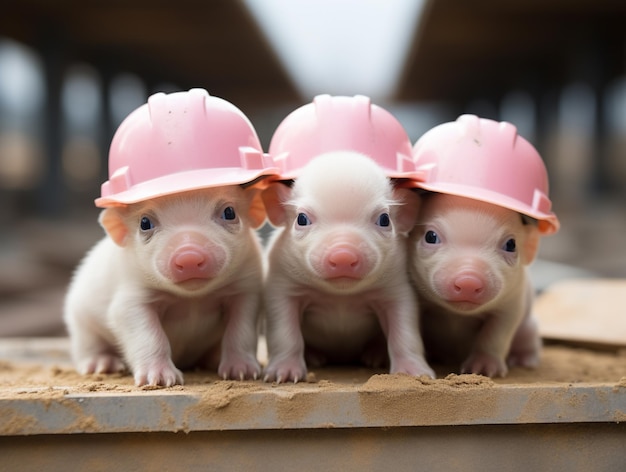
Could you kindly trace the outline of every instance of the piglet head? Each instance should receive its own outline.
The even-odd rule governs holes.
[[[432,301],[460,313],[473,314],[487,309],[512,291],[516,285],[522,284],[524,267],[533,261],[537,253],[539,237],[538,227],[529,219],[511,210],[494,205],[456,196],[441,194],[426,194],[420,216],[411,237],[411,272],[421,294]]]
[[[251,235],[251,228],[257,226],[264,218],[255,211],[256,190],[245,190],[237,186],[222,187],[185,192],[125,206],[107,208],[101,213],[100,221],[110,238],[123,249],[131,267],[139,272],[145,284],[153,288],[185,296],[193,296],[206,293],[233,276],[237,260],[245,256]]]
[[[289,257],[289,273],[303,282],[323,287],[332,291],[356,291],[376,284],[382,274],[393,266],[401,265],[402,240],[416,222],[418,200],[411,190],[394,188],[382,169],[369,158],[355,152],[334,152],[315,157],[303,170],[291,187],[279,182],[270,185],[263,195],[268,217],[273,225],[285,227],[281,242],[281,258]]]

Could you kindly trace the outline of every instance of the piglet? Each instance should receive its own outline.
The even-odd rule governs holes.
[[[417,225],[410,235],[410,269],[422,310],[422,333],[429,358],[447,362],[462,360],[461,372],[481,374],[488,376],[505,376],[508,370],[507,365],[536,366],[539,362],[541,343],[536,322],[532,315],[533,290],[526,268],[534,259],[538,250],[539,234],[536,222],[512,210],[468,198],[430,192],[424,196]]]
[[[198,366],[216,369],[222,378],[256,378],[261,370],[256,357],[257,325],[262,275],[261,249],[253,228],[262,223],[266,215],[252,210],[256,190],[230,186],[179,193],[125,206],[107,208],[101,212],[99,220],[107,234],[86,256],[75,273],[66,296],[64,316],[71,340],[71,352],[78,371],[84,374],[117,372],[130,368],[137,386],[148,385],[170,386],[183,383],[182,369]]]
[[[423,357],[423,346],[419,335],[416,299],[410,285],[406,268],[406,239],[415,222],[418,205],[417,195],[407,189],[394,189],[382,168],[368,157],[354,152],[343,151],[324,154],[314,158],[304,167],[291,188],[279,182],[272,184],[263,194],[269,220],[276,228],[268,248],[268,270],[265,292],[267,341],[269,362],[265,370],[265,381],[300,381],[307,375],[307,363],[318,365],[329,363],[362,361],[371,366],[390,362],[390,373],[435,376]]]

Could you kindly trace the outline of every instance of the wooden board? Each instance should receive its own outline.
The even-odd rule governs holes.
[[[617,348],[626,347],[626,279],[575,279],[558,282],[552,285],[535,301],[535,312],[538,318],[542,337],[555,340]]]

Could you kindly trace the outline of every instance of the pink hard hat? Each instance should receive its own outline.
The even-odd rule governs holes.
[[[100,198],[95,200],[96,206],[103,207],[129,204],[160,196],[203,188],[248,183],[264,175],[270,175],[278,172],[270,157],[264,154],[257,134],[247,117],[236,107],[227,101],[210,95],[203,89],[192,89],[188,91],[168,94],[158,93],[149,97],[148,102],[131,113],[121,124],[114,135],[109,152],[109,180],[102,185]]]
[[[426,190],[468,197],[511,209],[538,220],[540,233],[551,234],[559,230],[560,223],[551,209],[551,202],[548,196],[548,177],[546,168],[539,154],[531,144],[517,133],[516,127],[509,123],[480,118],[474,115],[462,115],[455,121],[438,125],[427,132],[414,144],[413,155],[418,176],[417,186]]]
[[[410,179],[414,177],[414,166],[411,156],[411,141],[403,127],[394,116],[382,108],[371,103],[370,98],[360,95],[351,97],[341,96],[319,95],[313,101],[291,112],[278,126],[270,142],[269,153],[281,170],[280,175],[281,179],[292,179],[297,177],[301,169],[315,156],[332,151],[350,150],[362,153],[373,159],[386,170],[389,177]]]

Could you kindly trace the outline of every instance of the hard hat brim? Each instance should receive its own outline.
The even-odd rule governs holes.
[[[471,186],[448,183],[440,183],[432,184],[416,181],[416,187],[429,191],[448,194],[477,200],[513,210],[524,215],[526,215],[537,220],[539,230],[542,235],[548,235],[556,233],[560,227],[559,221],[555,214],[551,212],[545,212],[539,211],[530,206],[523,203],[518,200],[487,189]]]
[[[417,187],[418,185],[416,181],[420,176],[421,174],[414,172],[403,172],[391,171],[388,169],[383,168],[388,178],[393,179],[406,179],[406,183],[405,187]],[[288,172],[281,173],[278,175],[273,175],[274,180],[296,180],[300,175],[302,171],[302,167]]]
[[[102,196],[95,200],[95,205],[100,208],[126,205],[140,202],[163,196],[208,188],[233,185],[243,185],[264,177],[270,177],[278,174],[278,168],[267,168],[260,170],[246,170],[239,168],[215,168],[209,169],[195,170],[175,173],[147,181],[135,184],[127,190],[120,192],[108,194],[106,190],[107,182],[102,186]],[[257,186],[263,186],[263,178],[253,185]]]

